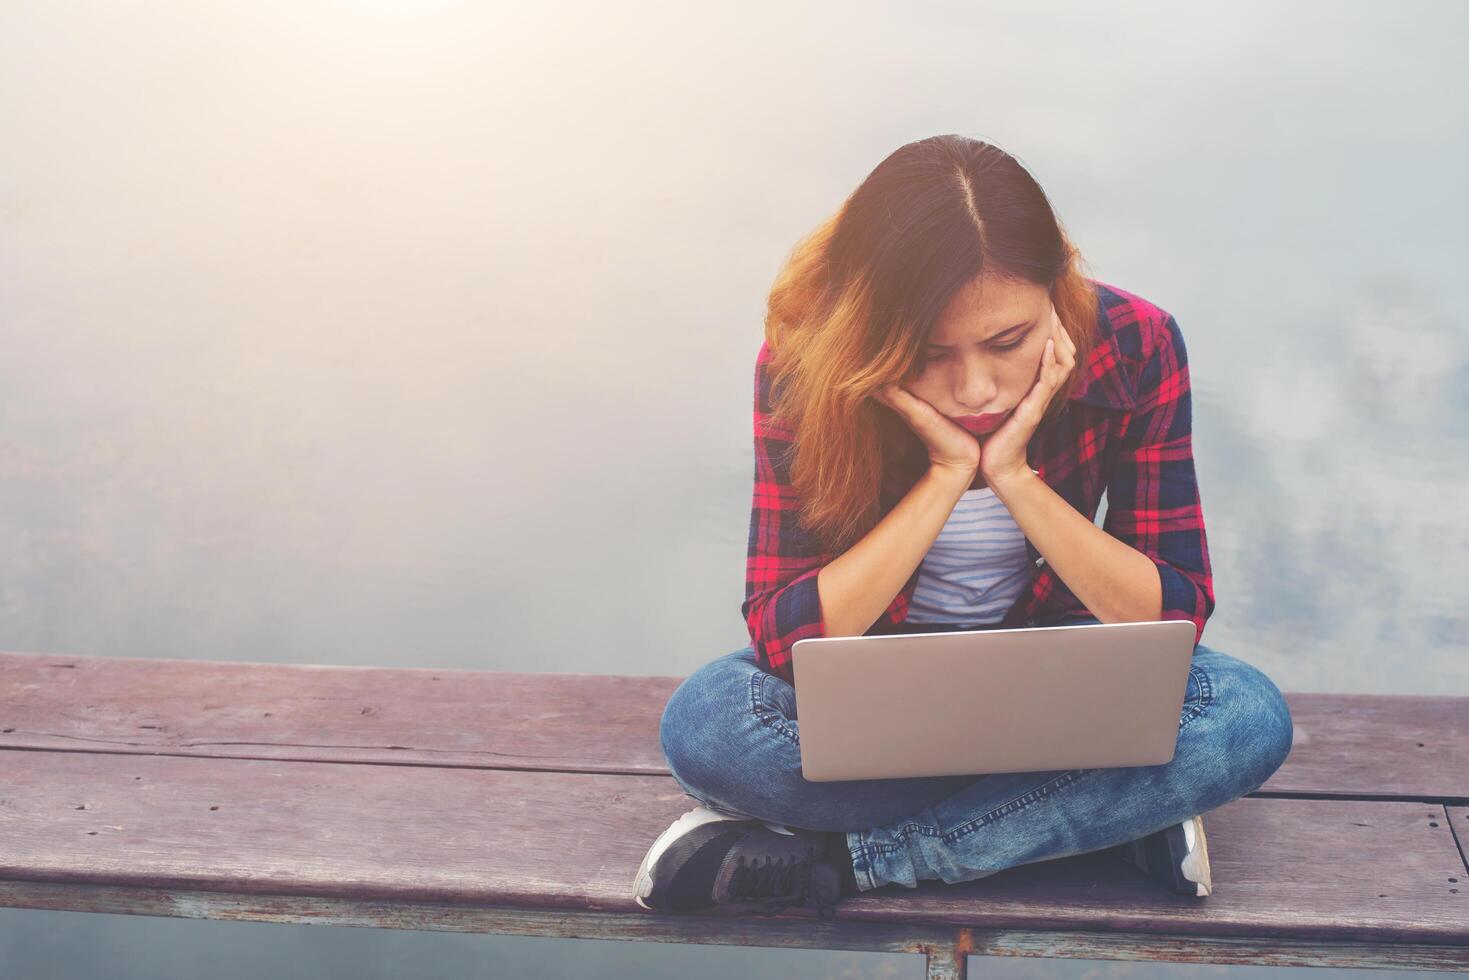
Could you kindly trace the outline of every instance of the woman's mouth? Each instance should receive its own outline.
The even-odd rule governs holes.
[[[998,428],[1009,412],[991,414],[958,416],[952,417],[954,421],[973,434],[986,434]]]

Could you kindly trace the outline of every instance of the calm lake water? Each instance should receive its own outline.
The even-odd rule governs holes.
[[[1285,690],[1469,695],[1469,527],[1460,508],[1469,467],[1469,332],[1460,302],[1469,224],[1463,6],[1455,3],[1131,4],[742,4],[716,12],[670,4],[327,2],[91,4],[0,4],[0,332],[1,649],[108,656],[679,675],[748,642],[739,616],[751,485],[751,385],[766,290],[786,251],[894,147],[939,132],[995,140],[1035,172],[1098,277],[1175,314],[1188,344],[1194,389],[1195,449],[1219,600],[1204,642],[1262,666]],[[604,976],[921,977],[921,957],[540,939],[0,910],[0,975],[19,978]],[[975,957],[972,969],[987,977],[1256,975],[1277,970]]]

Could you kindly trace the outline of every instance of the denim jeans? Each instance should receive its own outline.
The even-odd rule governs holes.
[[[688,676],[671,695],[659,723],[662,747],[673,777],[692,798],[712,807],[794,827],[845,832],[860,890],[893,883],[912,888],[923,878],[953,883],[987,876],[1013,866],[1099,850],[1137,839],[1247,794],[1265,782],[1290,752],[1294,728],[1286,702],[1275,684],[1256,667],[1198,643],[1189,670],[1174,759],[1163,765],[984,774],[812,782],[802,776],[795,694],[791,684],[759,667],[752,646],[718,657]],[[1061,620],[1066,625],[1099,622],[1089,615]]]

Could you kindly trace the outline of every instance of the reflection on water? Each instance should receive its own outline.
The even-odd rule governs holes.
[[[1439,299],[1397,284],[1370,282],[1344,290],[1338,302],[1317,313],[1274,321],[1235,339],[1242,351],[1227,377],[1209,366],[1195,403],[1196,444],[1220,600],[1206,642],[1251,654],[1269,649],[1272,669],[1287,690],[1462,694],[1469,690],[1469,614],[1461,581],[1469,529],[1459,508],[1469,476],[1469,384],[1469,331]]]
[[[686,10],[639,4],[478,5],[303,1],[201,6],[176,0],[126,8],[55,3],[0,12],[6,154],[0,160],[0,447],[4,647],[113,656],[678,674],[745,644],[740,605],[751,476],[750,397],[765,291],[786,251],[886,153],[911,138],[953,131],[1000,141],[1034,170],[1099,278],[1156,302],[1179,318],[1194,374],[1195,445],[1219,599],[1205,642],[1263,666],[1283,689],[1469,694],[1469,614],[1461,600],[1469,533],[1460,511],[1469,436],[1469,332],[1457,301],[1469,207],[1460,173],[1468,129],[1457,57],[1466,17],[1457,4],[1236,4],[1214,9],[910,5]],[[297,974],[312,956],[362,976],[455,976],[492,955],[508,972],[551,973],[921,975],[918,958],[192,922],[0,910],[0,956],[20,976]],[[1097,964],[996,959],[985,972],[1080,976]],[[1130,976],[1216,969],[1118,963],[1101,968]]]

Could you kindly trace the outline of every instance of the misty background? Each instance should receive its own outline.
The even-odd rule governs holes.
[[[1469,461],[1469,328],[1459,303],[1467,251],[1465,7],[1444,3],[787,4],[336,2],[0,2],[0,649],[120,657],[678,675],[749,642],[740,615],[752,477],[752,381],[767,288],[786,254],[893,148],[948,131],[997,142],[1032,170],[1096,276],[1175,315],[1187,342],[1193,388],[1194,445],[1218,602],[1203,642],[1262,667],[1284,690],[1469,695],[1469,523],[1461,513]],[[0,963],[25,978],[332,976],[922,976],[922,957],[234,923],[0,909]],[[975,957],[985,976],[1158,977],[1281,972],[1260,968]]]

